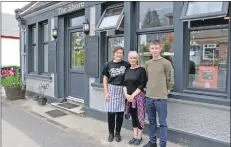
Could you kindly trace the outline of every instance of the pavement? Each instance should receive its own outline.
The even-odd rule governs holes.
[[[41,106],[35,101],[31,98],[27,98],[23,100],[10,101],[2,97],[2,115],[3,141],[3,147],[69,147],[92,147],[90,146],[99,147],[132,147],[127,143],[132,137],[132,131],[127,129],[123,128],[121,133],[122,137],[122,141],[119,143],[115,142],[109,143],[107,140],[107,123],[87,116],[82,117],[69,113],[67,115],[55,118],[54,118],[45,112],[56,109],[48,103],[46,106]],[[168,141],[168,147],[182,147],[184,146]],[[148,140],[148,136],[144,134],[143,139],[143,143],[139,146],[143,146]]]

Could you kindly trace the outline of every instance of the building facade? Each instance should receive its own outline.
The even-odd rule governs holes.
[[[6,13],[1,13],[2,26],[1,33],[1,46],[2,52],[1,50],[2,56],[1,58],[2,62],[2,66],[20,66],[20,50],[19,41],[20,43],[19,36],[19,29],[17,25],[17,20],[16,20],[14,15]],[[15,54],[12,54],[13,53]],[[9,58],[10,57],[12,58]]]
[[[231,71],[231,52],[230,45],[231,39],[230,34],[231,22],[230,24],[231,6],[230,2],[118,2],[76,2],[33,2],[21,9],[16,9],[16,19],[18,20],[21,32],[20,35],[21,52],[23,52],[21,58],[23,79],[27,86],[28,95],[38,93],[38,86],[42,83],[49,86],[45,93],[51,100],[61,102],[67,99],[75,100],[84,103],[85,112],[89,115],[102,120],[106,120],[105,105],[105,100],[103,92],[102,77],[101,72],[105,63],[113,58],[112,51],[115,46],[119,45],[124,47],[125,51],[124,59],[127,60],[127,55],[130,50],[136,50],[140,55],[140,65],[152,58],[147,47],[148,43],[153,40],[159,40],[163,48],[163,55],[168,57],[173,63],[175,74],[175,85],[173,90],[169,96],[168,117],[169,133],[169,139],[187,146],[198,147],[224,147],[229,146],[230,142],[230,125]],[[191,73],[190,64],[195,64],[195,73]],[[83,26],[83,23],[89,24],[89,34]],[[130,122],[126,120],[124,127],[131,128]],[[57,29],[57,38],[52,37]]]

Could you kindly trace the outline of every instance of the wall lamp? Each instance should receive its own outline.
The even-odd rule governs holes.
[[[89,34],[90,30],[90,25],[88,20],[85,20],[84,24],[83,22],[83,31],[87,36]]]
[[[56,27],[52,29],[52,35],[54,39],[56,39],[58,34],[58,31]]]

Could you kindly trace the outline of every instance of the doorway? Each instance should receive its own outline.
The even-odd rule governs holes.
[[[84,38],[84,34],[82,31],[82,23],[83,23],[85,19],[84,15],[82,16],[77,16],[66,19],[68,20],[67,25],[68,23],[67,36],[67,52],[66,61],[67,61],[66,65],[67,69],[66,86],[66,95],[67,97],[75,100],[78,101],[84,102],[84,73],[85,75],[84,66],[85,54],[84,43],[85,45]]]

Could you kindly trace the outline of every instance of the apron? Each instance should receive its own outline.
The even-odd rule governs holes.
[[[125,108],[125,97],[123,91],[123,86],[120,86],[108,84],[108,90],[109,96],[110,98],[108,102],[106,102],[106,111],[109,112],[124,112]]]

